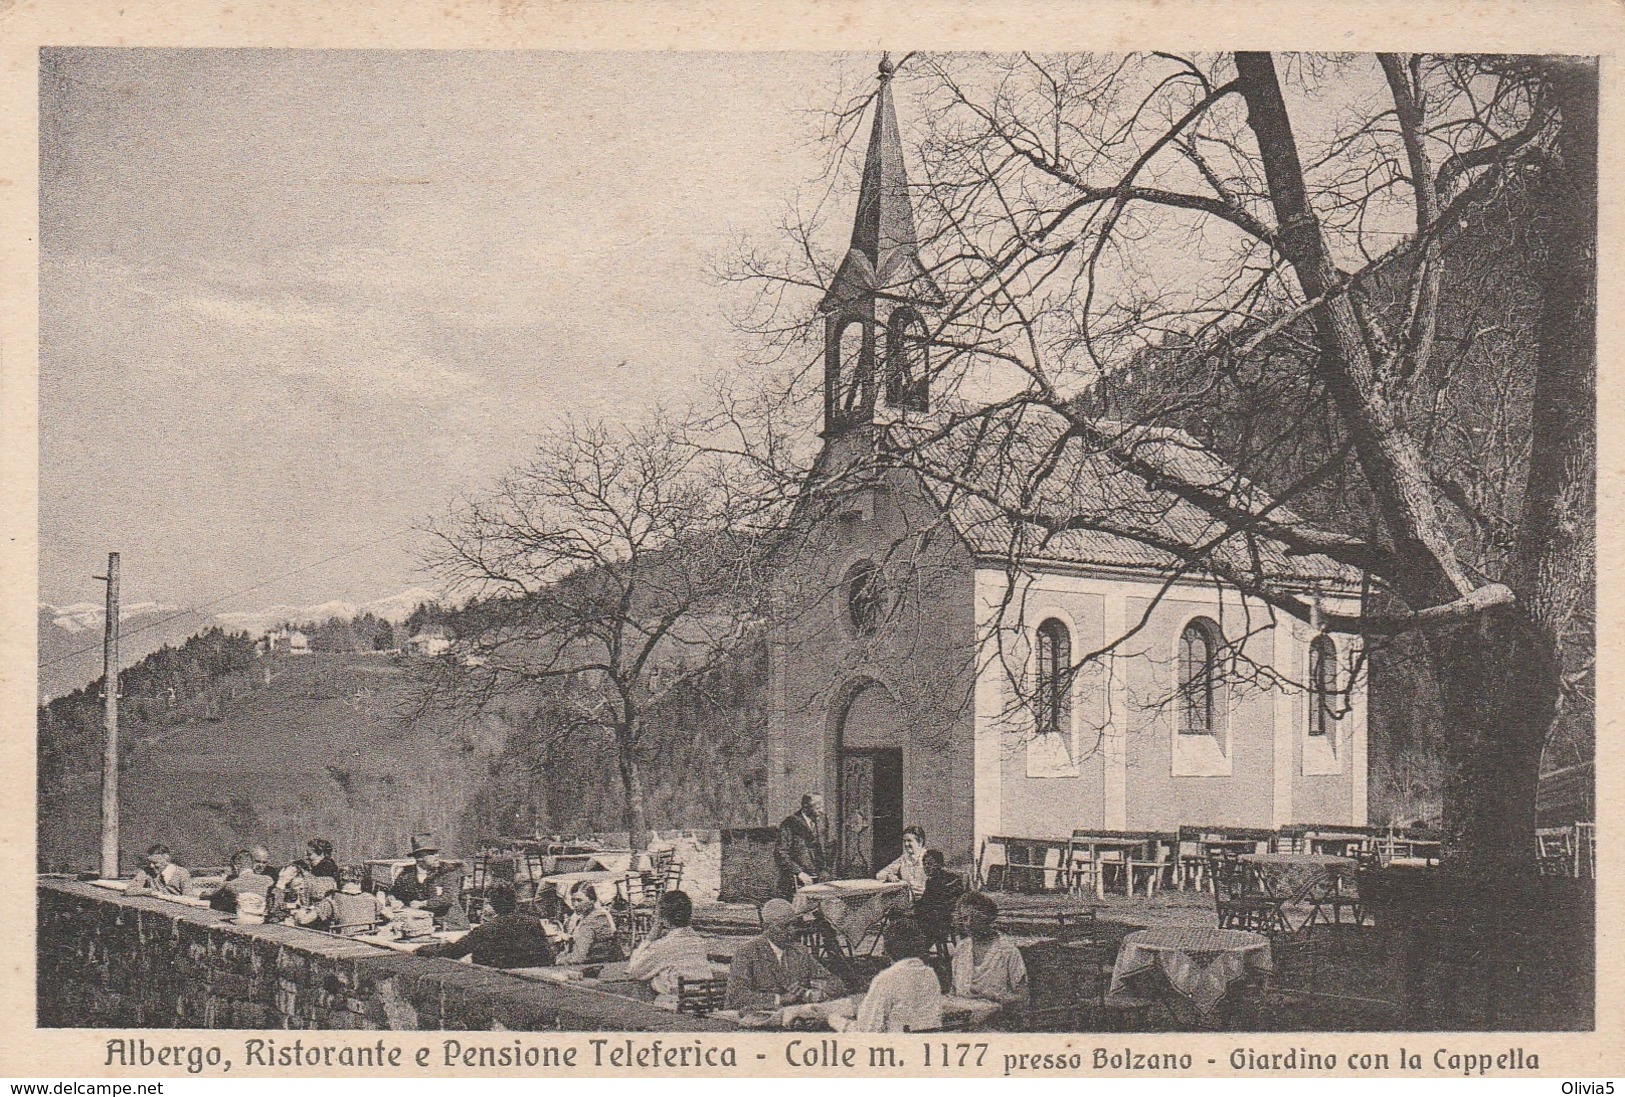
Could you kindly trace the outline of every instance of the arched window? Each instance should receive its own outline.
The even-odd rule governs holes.
[[[836,345],[839,385],[837,390],[841,414],[850,415],[859,410],[863,402],[862,390],[867,382],[869,373],[865,360],[866,325],[862,320],[851,319],[844,322],[837,332]]]
[[[853,565],[847,574],[845,586],[848,623],[854,634],[860,636],[872,635],[877,629],[884,609],[885,594],[877,568],[872,561],[864,560]]]
[[[927,342],[924,324],[918,314],[909,308],[898,308],[891,316],[887,326],[885,399],[890,406],[922,412],[928,410]]]
[[[1328,636],[1318,635],[1311,644],[1309,655],[1309,687],[1310,705],[1308,735],[1315,737],[1326,737],[1332,733],[1338,714],[1336,710],[1337,682],[1337,651],[1334,643]]]
[[[1061,620],[1050,618],[1041,623],[1037,630],[1037,666],[1035,711],[1037,731],[1040,735],[1069,732],[1071,725],[1071,697],[1072,661],[1069,630]]]
[[[1216,730],[1215,715],[1215,681],[1217,677],[1217,654],[1220,633],[1216,625],[1206,618],[1197,618],[1187,624],[1181,636],[1179,651],[1178,682],[1179,733],[1194,735],[1213,735]]]

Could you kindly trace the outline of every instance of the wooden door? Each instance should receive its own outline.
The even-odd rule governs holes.
[[[900,856],[902,850],[903,806],[903,765],[901,748],[851,750],[843,752],[841,776],[841,874],[855,877],[871,875]]]

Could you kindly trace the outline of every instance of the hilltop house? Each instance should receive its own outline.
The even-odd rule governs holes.
[[[280,628],[267,633],[256,645],[256,655],[269,655],[300,656],[310,654],[312,650],[309,637],[300,630]]]
[[[426,627],[408,639],[406,649],[409,654],[417,656],[439,656],[449,651],[452,645],[452,640],[446,629],[438,624]]]
[[[915,447],[969,445],[933,412],[926,319],[943,299],[921,262],[895,113],[883,64],[849,251],[826,292],[824,446],[775,567],[767,746],[769,811],[788,811],[808,790],[825,792],[842,849],[874,867],[899,852],[903,825],[918,824],[952,862],[971,862],[991,836],[1066,837],[1075,829],[1170,830],[1185,824],[1275,827],[1296,822],[1363,824],[1366,820],[1366,704],[1357,643],[1283,616],[1135,538],[1085,529],[1038,537],[1005,518],[996,500],[1023,480],[978,462],[964,472],[979,490],[955,492],[920,474]],[[1104,458],[1085,454],[1045,481],[1050,490],[1188,542],[1216,528],[1206,514]],[[1232,550],[1332,612],[1356,610],[1360,577],[1322,557],[1290,555],[1270,543],[1251,541]],[[1221,462],[1180,432],[1122,427],[1123,443],[1191,473],[1225,474]],[[1010,460],[1041,451],[1062,425],[1031,415],[1003,428]]]

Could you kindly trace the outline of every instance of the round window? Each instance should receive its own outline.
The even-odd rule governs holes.
[[[885,595],[878,569],[872,561],[857,562],[847,573],[846,586],[846,600],[848,620],[853,633],[860,636],[872,635],[878,628],[884,609]]]

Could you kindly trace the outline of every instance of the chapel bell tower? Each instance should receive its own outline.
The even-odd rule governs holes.
[[[825,438],[835,438],[854,427],[890,420],[907,411],[929,410],[929,341],[923,311],[942,306],[942,295],[920,261],[898,126],[888,85],[896,66],[884,54],[880,63],[872,129],[866,156],[850,247],[818,308],[825,318]]]

